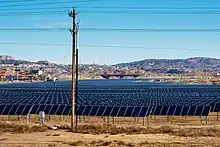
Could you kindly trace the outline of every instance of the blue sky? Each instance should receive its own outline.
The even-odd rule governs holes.
[[[220,6],[220,2],[217,0],[162,0],[102,0],[91,2],[73,2],[78,0],[73,0],[69,3],[41,5],[40,3],[69,1],[67,0],[50,0],[38,1],[34,0],[33,2],[28,1],[8,2],[13,0],[0,0],[0,24],[0,28],[7,28],[11,27],[22,28],[28,27],[39,28],[71,28],[71,18],[68,17],[68,9],[59,9],[67,12],[66,14],[40,15],[13,15],[1,16],[2,14],[6,14],[12,12],[19,12],[28,11],[41,12],[40,8],[59,7],[66,7],[70,8],[75,6],[79,13],[76,19],[80,20],[80,28],[145,28],[149,29],[174,28],[219,28],[220,20],[219,18],[220,14],[174,14],[170,15],[162,14],[126,14],[116,13],[112,14],[108,13],[84,13],[82,12],[89,9],[84,7],[171,7],[175,8],[180,7],[215,7]],[[165,58],[169,59],[176,58],[185,58],[198,56],[220,58],[220,32],[172,32],[153,32],[98,32],[80,31],[79,43],[80,55],[80,63],[84,63],[113,64],[122,62],[126,62],[151,58]],[[71,63],[71,34],[67,31],[42,31],[38,32],[28,31],[0,31],[0,54],[7,55],[11,55],[22,59],[34,61],[41,60],[48,60],[57,63]],[[67,44],[63,46],[27,45],[5,44],[10,42],[15,43],[56,43]],[[131,46],[137,47],[142,46],[147,48],[127,48],[113,47],[115,48],[89,47],[83,45],[92,45],[102,45]],[[13,5],[25,5],[35,3],[40,5],[19,6],[10,6]],[[15,10],[17,9],[24,9],[22,10]],[[189,49],[187,50],[180,50],[182,49]]]

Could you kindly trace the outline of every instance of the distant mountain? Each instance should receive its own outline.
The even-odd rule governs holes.
[[[15,64],[39,64],[44,65],[48,65],[51,63],[48,61],[40,61],[34,62],[23,60],[17,59],[14,57],[6,55],[0,55],[0,64],[6,64],[10,65]]]
[[[193,57],[195,58],[181,59],[174,59],[170,60],[166,59],[149,59],[138,61],[127,63],[121,63],[116,65],[116,66],[127,67],[133,67],[138,68],[147,72],[166,73],[182,73],[192,71],[214,72],[220,72],[220,59],[211,58],[201,57]]]
[[[184,73],[188,73],[192,71],[196,71],[211,72],[220,73],[220,59],[201,57],[193,57],[195,58],[181,59],[149,59],[138,61],[127,63],[122,63],[111,66],[104,66],[92,64],[90,65],[79,65],[80,69],[81,72],[90,73],[101,73],[105,71],[114,72],[119,68],[115,68],[116,66],[122,68],[118,70],[120,71],[129,72],[140,72],[144,73],[148,72],[155,73],[165,73],[172,74],[174,73],[179,74]],[[64,68],[69,71],[71,69],[71,65],[63,67],[63,65],[55,64],[45,60],[34,62],[24,60],[20,60],[10,56],[1,56],[0,54],[0,66],[6,64],[10,65],[15,64],[24,64],[29,65],[36,64],[40,66],[44,65],[47,67],[52,67],[58,69],[62,69]]]

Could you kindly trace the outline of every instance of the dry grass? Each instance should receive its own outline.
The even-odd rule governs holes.
[[[54,134],[51,136],[60,136],[60,134]]]
[[[117,140],[113,141],[102,141],[104,140],[94,141],[89,142],[78,140],[80,141],[70,142],[64,142],[64,144],[67,144],[71,146],[113,146],[111,147],[120,146],[135,146],[135,145],[131,143],[127,143],[122,141],[115,141]]]
[[[175,127],[169,126],[163,126],[156,128],[147,127],[129,126],[119,126],[108,124],[96,124],[98,125],[92,124],[94,125],[80,125],[73,131],[74,133],[91,134],[97,135],[102,134],[108,134],[112,135],[123,134],[129,135],[140,134],[166,134],[184,137],[220,137],[220,127],[215,126],[196,128]],[[40,132],[44,132],[48,130],[49,128],[50,127],[44,126],[34,125],[30,126],[25,124],[11,123],[7,123],[1,122],[0,125],[0,132],[22,133]],[[62,125],[58,126],[59,131],[60,130],[65,130],[70,131],[70,127],[67,125]],[[59,136],[59,134],[54,134],[51,136]]]
[[[49,147],[57,147],[57,145],[55,144],[48,144]]]
[[[0,125],[0,132],[4,132],[19,133],[24,133],[39,132],[44,132],[49,129],[48,128],[47,126],[42,126],[36,125],[30,126],[23,124],[9,123],[5,123],[1,122]]]
[[[104,125],[79,125],[77,129],[73,131],[75,132],[73,133],[92,134],[96,135],[103,134],[109,134],[113,135],[122,134],[130,135],[139,134],[166,134],[184,137],[208,137],[206,136],[213,137],[220,137],[220,128],[216,126],[205,127],[199,128],[186,128],[176,127],[166,126],[162,126],[158,128],[142,127],[119,127],[114,125],[106,124]]]
[[[85,142],[78,140],[80,141],[71,142],[65,143],[64,141],[64,144],[69,144],[71,146],[80,146],[85,145]]]
[[[103,141],[105,140],[93,141],[89,142],[78,140],[79,141],[69,142],[62,143],[71,146],[101,146],[118,147],[133,147],[137,146],[142,147],[175,147],[183,147],[181,146],[190,147],[202,147],[205,145],[203,144],[195,144],[179,143],[159,143],[161,142],[150,143],[146,141],[138,143],[126,143],[128,142],[113,140],[115,141]]]
[[[159,116],[149,118],[150,122],[149,125],[146,118],[144,121],[146,126],[143,126],[143,119],[141,118],[133,119],[135,118],[114,118],[114,125],[111,118],[110,119],[97,117],[85,117],[85,120],[81,118],[78,128],[71,133],[70,122],[70,118],[67,116],[62,117],[62,121],[60,120],[60,116],[52,116],[50,120],[45,119],[45,126],[39,126],[39,120],[38,116],[33,115],[31,120],[28,124],[24,116],[18,121],[17,117],[13,116],[10,116],[10,124],[8,121],[9,119],[4,117],[0,117],[0,135],[3,134],[0,142],[11,142],[10,138],[6,134],[22,136],[28,135],[33,135],[33,138],[36,138],[36,134],[39,136],[42,135],[46,142],[42,147],[46,145],[53,147],[74,146],[108,146],[112,147],[123,146],[159,147],[183,147],[181,146],[189,147],[193,146],[195,147],[199,147],[207,145],[212,146],[217,146],[219,141],[218,137],[220,137],[220,130],[219,121],[216,121],[216,115],[212,114],[214,115],[210,115],[210,124],[201,123],[199,117],[181,117],[169,118],[173,122],[168,121],[168,117],[159,117]],[[130,139],[134,134],[134,140],[136,136],[142,136],[136,140],[132,142],[132,139]],[[48,133],[17,134],[18,133],[46,132]],[[85,139],[82,134],[86,134],[91,139]],[[67,137],[73,136],[77,136],[69,139],[61,139]],[[57,131],[53,129],[52,126],[57,127]],[[23,146],[20,140],[17,142]],[[158,135],[162,139],[158,140]],[[193,141],[194,138],[199,141]],[[6,132],[12,132],[10,133],[4,133]],[[23,139],[27,139],[24,136]],[[81,134],[74,134],[79,133]]]
[[[206,121],[201,122],[201,118],[192,116],[185,118],[186,117],[177,116],[168,118],[167,116],[155,116],[157,117],[152,116],[147,118],[140,118],[120,117],[114,117],[114,119],[111,117],[81,117],[83,116],[79,117],[79,124],[83,125],[85,124],[89,125],[94,124],[103,124],[110,123],[119,126],[141,126],[145,125],[146,126],[151,125],[149,126],[171,125],[171,124],[184,126],[188,125],[192,126],[205,125]],[[46,115],[45,122],[46,125],[49,126],[57,125],[70,124],[71,118],[68,116],[60,116],[56,115],[54,116],[50,116]],[[27,123],[26,116],[21,116],[19,117],[20,119],[18,120],[18,116],[0,116],[0,122],[6,122],[8,121],[18,123]],[[216,120],[217,114],[218,113],[210,113],[210,120],[208,123],[211,125],[219,124],[219,121]],[[39,116],[37,115],[31,115],[31,118],[29,123],[34,124],[39,124]]]
[[[207,137],[220,137],[220,128],[218,127],[209,127],[205,128],[187,128],[175,130],[171,133],[178,136],[187,137],[196,137],[200,136]]]

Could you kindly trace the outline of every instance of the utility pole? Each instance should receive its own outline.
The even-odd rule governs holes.
[[[14,64],[15,68],[16,75],[16,79],[18,82],[18,65],[20,64],[16,63]]]
[[[76,68],[75,58],[76,48],[76,30],[77,32],[76,27],[76,11],[74,8],[69,14],[69,15],[72,19],[72,27],[71,31],[72,37],[72,106],[71,123],[71,128],[73,132],[75,127],[76,128],[77,126],[75,112],[76,102],[75,98],[76,90],[75,92],[76,88],[76,78],[75,80],[76,76],[75,72]]]
[[[16,79],[18,82],[18,65],[16,65]]]
[[[77,109],[78,103],[77,105],[78,97],[78,79],[79,73],[78,72],[78,68],[79,62],[78,64],[79,59],[78,52],[78,31],[79,33],[78,23],[76,26],[76,79],[75,83],[76,81],[75,86],[76,91],[75,94],[76,108],[75,107],[76,115],[76,126],[78,126],[78,120]]]
[[[75,88],[76,92],[75,93],[75,99],[76,103],[75,101],[76,105],[75,109],[76,115],[76,126],[78,126],[78,120],[77,109],[78,103],[77,105],[78,97],[78,49],[76,49],[76,75]]]

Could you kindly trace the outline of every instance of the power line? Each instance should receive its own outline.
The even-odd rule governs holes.
[[[0,45],[15,45],[30,46],[71,46],[69,44],[59,43],[32,43],[18,42],[0,42]]]
[[[79,11],[78,13],[90,13],[88,14],[95,13],[114,14],[119,14],[117,13],[124,14],[144,14],[142,15],[151,14],[220,14],[220,7],[119,7],[115,6],[117,7],[78,7]],[[7,10],[11,12],[8,12],[0,13],[0,16],[16,15],[41,15],[41,13],[45,15],[47,13],[38,11],[35,10],[51,10],[64,9],[68,9],[71,7],[44,7],[42,8],[34,8],[35,11],[33,11],[33,8],[20,9],[16,9],[16,8],[12,10],[9,8],[4,9],[0,9],[0,11]],[[40,5],[59,4],[63,3],[80,2],[84,2],[101,1],[99,0],[79,0],[75,1],[66,1],[58,2],[38,3],[13,5],[9,5],[9,7],[14,6],[25,6],[34,5],[32,6]],[[59,13],[52,11],[54,12],[49,12],[52,13],[57,14]],[[1,7],[8,7],[4,5],[5,6],[0,6]],[[106,9],[110,9],[111,10],[106,10]],[[31,10],[32,11],[27,11],[27,10]],[[171,10],[175,10],[176,11],[171,11]],[[25,0],[28,1],[30,0]],[[18,2],[20,1],[15,1]],[[82,9],[87,9],[85,10]],[[154,10],[156,9],[157,11]]]
[[[160,11],[162,10],[156,11],[149,10],[147,11],[136,11],[130,10],[132,11],[118,10],[81,10],[77,13],[86,13],[90,14],[94,13],[98,14],[96,13],[109,14],[128,14],[132,15],[131,14],[135,15],[140,14],[138,15],[143,14],[143,15],[156,14],[167,14],[165,15],[172,14],[198,14],[196,15],[201,14],[220,14],[220,11],[218,10],[208,11],[202,10],[204,11],[199,10],[201,11],[169,11],[171,10],[167,11],[168,10],[164,11]]]
[[[99,6],[93,7],[84,7],[80,6],[82,7],[76,7],[80,9],[80,8],[87,9],[130,9],[128,10],[135,9],[145,9],[145,10],[149,9],[147,10],[152,9],[150,10],[155,9],[161,9],[159,10],[164,9],[162,10],[172,9],[176,10],[177,9],[189,10],[194,9],[201,9],[199,10],[203,9],[201,10],[207,9],[205,10],[210,9],[220,9],[220,7],[171,7],[161,6],[157,7],[151,6],[136,7],[132,6],[133,7],[129,6],[123,7],[119,6],[115,6],[111,7],[112,6],[97,7]]]
[[[199,28],[201,29],[193,28],[189,28],[187,29],[183,28],[179,28],[175,29],[175,28],[170,29],[162,28],[157,29],[151,28],[148,29],[148,28],[137,29],[137,28],[103,28],[81,28],[78,30],[83,31],[88,31],[105,32],[220,32],[220,28],[213,28],[215,29],[209,28]],[[0,28],[0,31],[69,31],[69,28]]]
[[[220,14],[220,11],[89,11],[84,10],[80,11],[77,13],[97,14],[117,14],[134,15],[151,15],[153,14],[158,15],[162,14],[163,15],[175,15],[179,14],[186,15],[190,14],[190,15],[194,14],[195,15],[205,15]],[[67,10],[61,10],[57,11],[30,11],[10,12],[0,13],[0,16],[17,16],[34,15],[46,15],[51,14],[49,15],[58,14],[62,14],[66,13]]]
[[[60,4],[64,4],[77,3],[88,2],[101,1],[99,0],[78,0],[74,1],[72,0],[68,0],[70,1],[55,2],[40,3],[36,3],[26,4],[21,4],[7,5],[0,5],[0,8],[4,7],[2,8],[9,7],[17,7],[32,6],[38,6],[51,5]]]
[[[79,44],[79,46],[84,47],[90,47],[107,48],[117,48],[134,49],[142,49],[159,50],[189,50],[187,51],[192,50],[201,50],[203,49],[195,48],[158,48],[143,46],[134,46],[118,45],[111,45],[95,44]],[[71,47],[71,45],[66,43],[33,43],[17,42],[0,42],[0,45],[13,45],[30,46],[67,46]]]
[[[148,29],[143,29],[145,28],[141,29],[131,28],[127,29],[121,28],[80,28],[81,31],[98,31],[102,32],[106,31],[119,32],[220,32],[220,29],[218,28],[214,29],[210,28],[198,29],[181,29],[183,28],[179,29],[150,29],[152,28]]]
[[[23,10],[28,11],[26,10],[31,11],[29,10],[33,11],[33,8],[24,8],[26,9],[22,8],[13,8],[13,11],[11,8],[7,8],[5,9],[0,9],[0,11],[5,11],[9,10],[9,11],[14,13],[14,10],[16,13],[16,11],[20,12],[24,12],[25,11]],[[60,6],[58,7],[46,7],[34,8],[34,10],[50,10],[65,9],[69,9],[72,7],[66,7],[68,6],[64,7],[65,6],[61,7]]]
[[[0,28],[0,31],[68,31],[71,29],[67,28]]]
[[[93,44],[83,45],[84,44],[78,46],[90,47],[94,47],[105,48],[123,48],[128,49],[126,48],[135,49],[145,49],[160,50],[202,50],[200,49],[191,48],[193,49],[188,48],[186,49],[187,48],[182,48],[176,49],[178,48],[174,49],[176,48],[155,48],[143,46],[131,46],[117,45],[105,45]]]
[[[27,2],[40,1],[38,0],[13,0],[7,1],[9,0],[5,1],[1,1],[1,4],[8,3],[15,3],[20,2],[18,3],[23,2]]]
[[[211,10],[209,9],[214,10],[220,10],[220,7],[80,7],[82,6],[76,8],[79,10],[79,11],[85,9],[85,10],[89,10],[91,11],[95,9],[95,10],[99,9],[99,11],[103,9],[105,10],[108,9],[112,10],[115,9],[118,11],[118,9],[125,10],[143,10],[141,11],[146,10],[144,11],[151,10],[164,10],[162,11],[167,10],[195,10],[199,11],[197,10]],[[65,6],[67,7],[62,7],[58,6],[60,7],[48,7],[38,8],[34,8],[34,10],[41,10],[58,9],[68,9],[72,7]],[[21,8],[14,8],[13,11],[22,10],[22,11],[25,9]],[[0,9],[1,10],[9,10],[11,11],[10,7],[5,9]],[[33,8],[27,8],[24,10],[33,10]]]
[[[33,12],[14,12],[4,13],[0,13],[0,16],[13,16],[11,15],[16,16],[23,15],[21,16],[30,15],[48,15],[61,14],[65,14],[68,12],[64,10],[62,11],[47,11],[35,12],[31,11]]]

